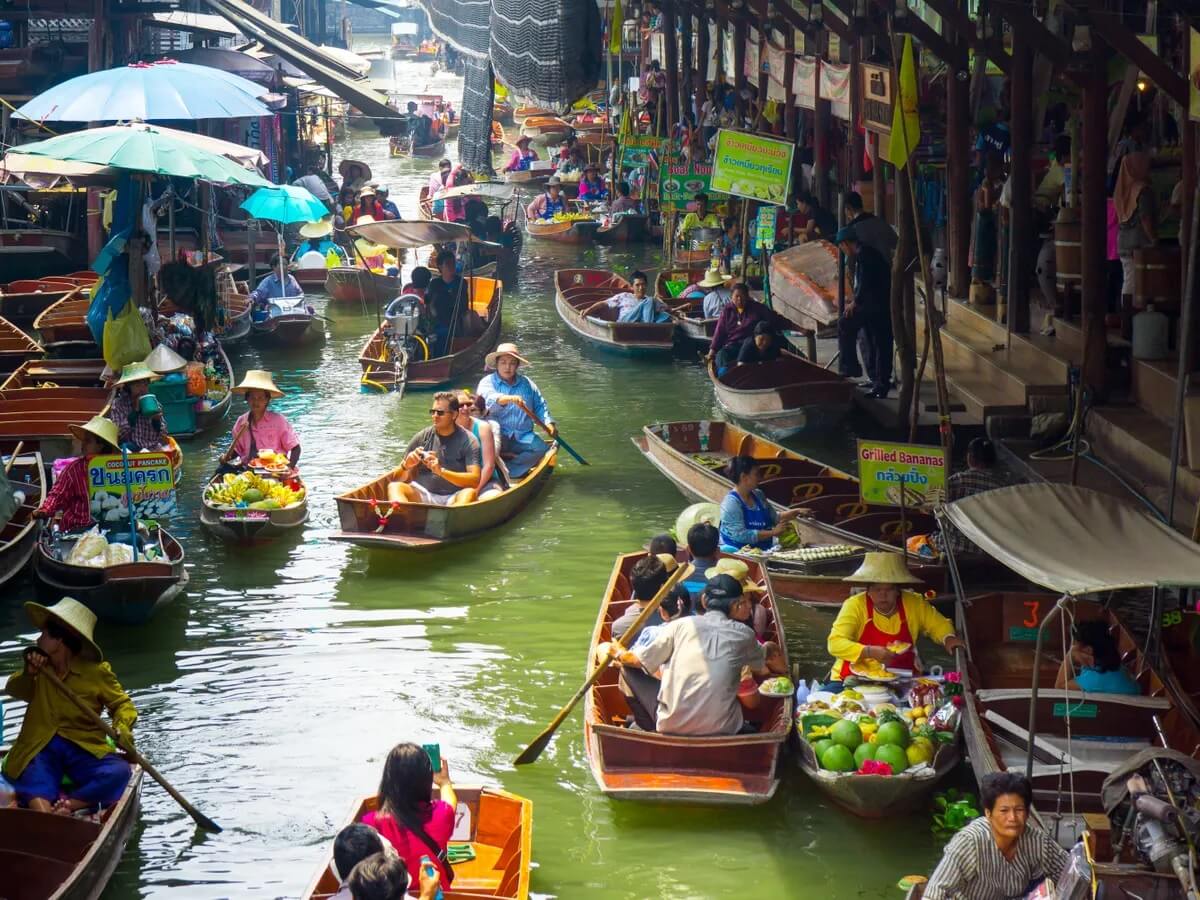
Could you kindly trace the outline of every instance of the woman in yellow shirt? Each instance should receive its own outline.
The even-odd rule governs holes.
[[[828,636],[827,647],[836,660],[830,676],[833,681],[841,682],[850,674],[850,665],[872,658],[887,666],[911,670],[916,668],[915,641],[923,635],[942,645],[949,654],[966,645],[954,632],[953,623],[939,612],[918,592],[902,589],[903,585],[919,584],[920,580],[908,572],[901,554],[889,552],[867,552],[859,570],[843,580],[867,585],[867,589],[849,597],[843,604]],[[899,654],[887,648],[893,643],[908,644]]]

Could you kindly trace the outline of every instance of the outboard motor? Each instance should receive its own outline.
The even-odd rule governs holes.
[[[384,314],[387,327],[390,333],[390,339],[399,341],[402,345],[409,338],[417,333],[421,314],[421,299],[415,294],[404,294],[391,301],[386,309]]]

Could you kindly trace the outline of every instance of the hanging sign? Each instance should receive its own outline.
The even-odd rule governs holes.
[[[805,109],[815,110],[818,97],[818,61],[816,57],[808,56],[797,56],[794,61],[793,84],[792,88],[795,99],[795,105]]]
[[[774,204],[785,204],[789,193],[795,147],[793,143],[725,129],[718,130],[711,182],[712,190]]]
[[[784,80],[786,72],[786,49],[769,42],[766,46],[765,55],[767,75],[767,99],[779,102],[786,102],[787,93]]]
[[[760,72],[759,58],[760,54],[760,41],[758,31],[750,27],[747,32],[743,72],[749,85],[759,86]]]
[[[722,33],[722,70],[730,83],[734,82],[736,76],[735,65],[735,37],[733,29],[727,27]]]
[[[623,170],[649,167],[651,163],[651,157],[660,153],[663,142],[661,138],[645,135],[633,135],[626,137],[622,142],[621,157],[621,166]]]
[[[660,191],[660,208],[666,212],[684,212],[697,193],[707,193],[711,188],[712,165],[705,163],[689,162],[677,156],[668,161],[661,176]]]
[[[720,41],[720,30],[715,22],[708,25],[709,42],[708,59],[707,59],[705,80],[710,83],[717,81],[718,63],[721,48]]]
[[[862,73],[861,91],[863,118],[863,124],[866,129],[878,133],[891,133],[893,122],[893,107],[894,97],[892,75],[889,67],[863,63],[861,67]]]
[[[830,102],[832,115],[847,122],[850,120],[850,100],[851,78],[850,66],[830,63],[822,61],[819,67],[819,97]]]
[[[176,511],[176,500],[173,465],[169,456],[161,451],[128,454],[130,492],[137,517],[147,519],[158,519],[171,516]],[[122,455],[99,455],[92,457],[88,471],[88,487],[93,518],[102,525],[128,520],[126,480]]]
[[[775,247],[776,241],[776,232],[777,212],[774,206],[765,205],[758,208],[755,232],[755,245],[760,250],[772,251]]]
[[[857,444],[861,499],[866,503],[890,506],[924,506],[944,494],[947,466],[946,452],[943,447],[860,440]]]

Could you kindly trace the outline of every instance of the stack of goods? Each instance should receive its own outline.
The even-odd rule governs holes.
[[[560,223],[587,222],[594,221],[594,217],[590,213],[572,212],[558,213],[554,215],[551,221],[554,223]]]
[[[204,493],[205,502],[217,508],[225,510],[244,509],[271,511],[291,508],[303,502],[306,491],[298,477],[294,476],[284,481],[261,475],[253,470],[236,474],[227,474],[209,484]]]
[[[105,568],[134,562],[133,549],[129,543],[120,542],[115,538],[111,541],[96,528],[92,528],[73,542],[69,551],[61,544],[57,556],[68,564],[93,568]],[[161,557],[160,549],[154,545],[144,545],[140,550],[139,559],[145,561],[153,561]]]

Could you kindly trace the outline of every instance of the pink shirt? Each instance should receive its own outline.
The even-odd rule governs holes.
[[[251,437],[253,433],[255,452],[268,449],[287,454],[300,443],[292,427],[285,417],[268,409],[260,422],[254,424],[243,431],[233,445],[234,453],[244,461],[250,458]],[[244,424],[248,423],[249,411],[238,418],[233,427],[233,433],[237,434]]]
[[[443,891],[449,890],[448,872],[424,841],[389,815],[372,812],[365,815],[361,821],[374,828],[385,838],[390,841],[404,862],[410,874],[410,880],[414,887],[418,885],[417,877],[421,856],[428,856],[441,872],[441,883]],[[429,818],[421,823],[425,831],[441,850],[445,850],[454,830],[455,810],[441,799],[432,802]]]

